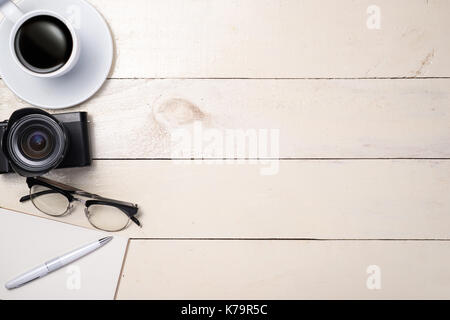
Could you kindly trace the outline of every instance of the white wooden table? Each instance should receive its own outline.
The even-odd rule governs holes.
[[[95,97],[71,111],[84,110],[90,115],[94,162],[91,168],[53,171],[49,177],[107,196],[139,203],[143,229],[132,226],[122,234],[131,238],[117,294],[118,299],[171,298],[286,298],[450,298],[450,28],[450,1],[446,0],[319,0],[91,0],[108,21],[115,38],[115,65],[107,82]],[[196,122],[209,129],[279,129],[279,174],[262,176],[259,164],[212,164],[205,160],[171,161],[171,135],[178,125],[189,126]],[[15,175],[0,176],[0,206],[41,215],[29,204],[19,204],[18,200],[27,190],[24,179]],[[27,105],[0,83],[0,116],[4,120],[16,109]],[[63,220],[76,225],[89,226],[84,214],[79,210]],[[380,30],[370,19],[376,18],[373,3],[380,10]],[[379,270],[381,289],[370,282]]]

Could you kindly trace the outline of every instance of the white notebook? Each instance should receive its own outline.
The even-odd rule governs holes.
[[[107,300],[114,299],[127,247],[128,239],[97,231],[75,226],[0,208],[0,299],[37,299],[41,300],[58,299],[66,300],[71,299],[103,299]],[[114,236],[113,240],[98,250],[63,268],[14,290],[5,289],[5,283],[30,269],[77,248],[106,236]]]

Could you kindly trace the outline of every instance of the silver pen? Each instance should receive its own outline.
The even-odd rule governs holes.
[[[5,287],[9,290],[17,288],[22,286],[36,279],[44,277],[50,273],[59,269],[85,256],[102,247],[113,239],[111,235],[110,237],[103,238],[94,242],[72,251],[64,255],[51,260],[29,271],[6,283]]]

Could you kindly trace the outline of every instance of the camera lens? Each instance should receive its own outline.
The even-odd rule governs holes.
[[[16,171],[26,176],[41,175],[57,167],[64,158],[67,147],[66,135],[62,126],[50,116],[42,114],[30,114],[19,119],[13,123],[7,137],[7,147],[11,162]]]
[[[24,133],[21,139],[21,150],[24,155],[30,159],[35,160],[42,160],[49,156],[53,150],[54,144],[46,129],[47,128],[31,128],[26,132]]]
[[[29,141],[29,145],[32,150],[36,152],[40,152],[45,149],[46,145],[46,140],[43,135],[42,135],[38,133],[30,137]]]

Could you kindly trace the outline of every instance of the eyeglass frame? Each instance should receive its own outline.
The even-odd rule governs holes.
[[[82,203],[85,207],[84,209],[86,217],[91,225],[95,228],[103,231],[107,231],[98,227],[91,222],[88,215],[89,213],[88,208],[93,205],[101,205],[114,207],[118,209],[128,217],[129,219],[128,223],[121,230],[110,231],[113,232],[118,232],[127,228],[131,221],[140,227],[142,227],[141,222],[135,217],[138,213],[138,205],[131,203],[108,198],[66,185],[43,177],[28,177],[26,182],[30,190],[30,194],[22,197],[18,200],[22,203],[31,200],[34,206],[41,212],[47,215],[55,217],[63,217],[69,214],[73,207],[72,204],[75,201]],[[46,187],[66,197],[69,203],[68,207],[64,213],[60,215],[53,215],[43,211],[36,206],[32,200],[32,187],[37,185]],[[86,200],[78,198],[77,196],[88,198],[93,200]]]

